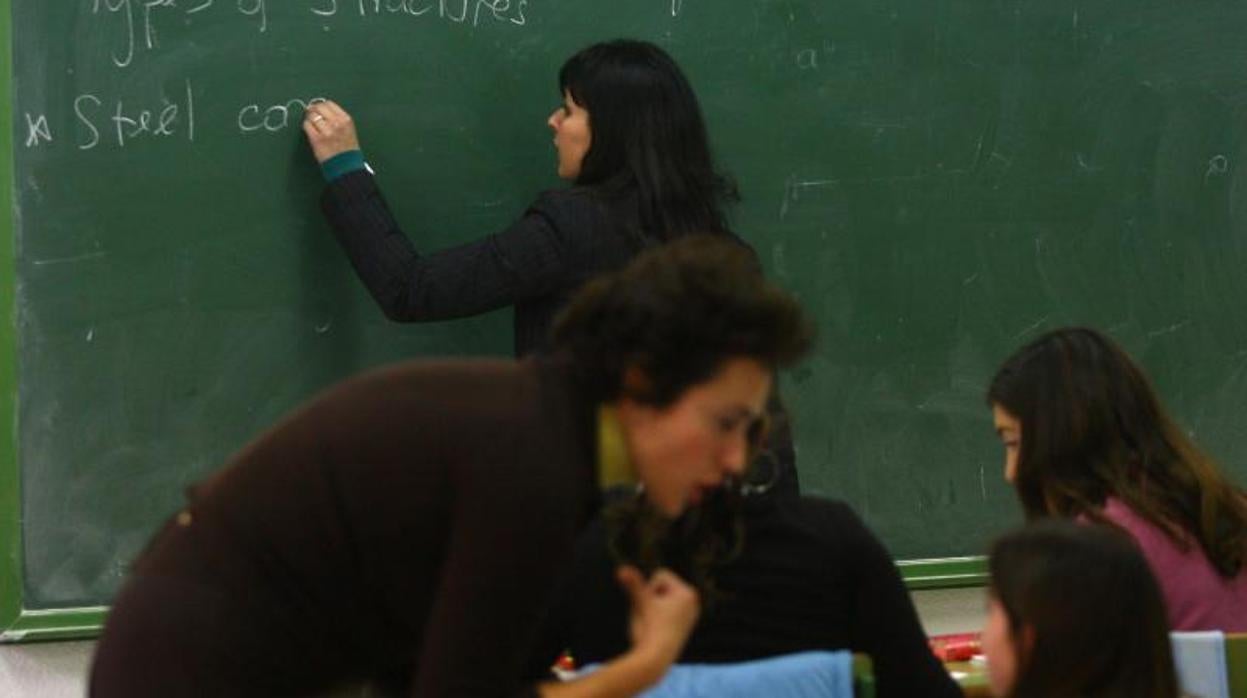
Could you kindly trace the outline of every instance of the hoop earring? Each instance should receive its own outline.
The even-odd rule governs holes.
[[[763,470],[760,465],[765,463],[770,471],[770,477],[760,483],[755,483],[752,478],[742,481],[740,487],[740,492],[743,497],[761,496],[773,489],[780,479],[781,467],[777,458],[770,450],[764,450],[757,455],[750,467],[750,476]]]

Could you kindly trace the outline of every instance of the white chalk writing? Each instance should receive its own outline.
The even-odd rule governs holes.
[[[112,58],[115,65],[123,68],[131,65],[137,50],[154,50],[160,47],[156,13],[162,10],[166,14],[194,15],[217,6],[218,0],[192,0],[185,9],[177,4],[177,0],[90,0],[92,15],[106,14],[118,17],[122,23],[122,47],[120,51],[115,51]],[[224,0],[220,6],[228,8],[231,3],[234,9],[243,16],[252,18],[257,24],[258,32],[267,32],[268,24],[267,0]],[[140,16],[136,17],[136,5]]]
[[[210,10],[233,13],[249,20],[255,31],[263,35],[269,31],[269,0],[86,0],[93,16],[112,18],[119,29],[120,37],[112,52],[112,61],[118,67],[129,68],[139,53],[161,50],[160,27],[179,15],[188,23],[197,16]],[[529,22],[525,14],[530,0],[305,0],[309,14],[323,18],[353,15],[366,18],[391,16],[424,17],[436,18],[455,24],[478,26],[485,22],[495,22],[523,26]],[[680,0],[673,0],[673,14],[678,12]]]
[[[60,110],[25,112],[25,147],[58,147],[65,140],[80,152],[106,148],[126,148],[138,143],[196,141],[196,94],[188,78],[179,94],[138,95],[128,88],[124,95],[85,86]],[[270,0],[81,0],[84,17],[93,18],[113,31],[104,46],[104,59],[115,68],[130,70],[147,53],[176,49],[171,30],[182,40],[196,19],[215,12],[214,29],[230,15],[238,18],[248,30],[265,37],[270,32]],[[500,24],[515,27],[527,26],[530,0],[290,0],[306,7],[308,18],[319,18],[323,31],[329,31],[335,22],[358,21],[362,18],[428,18],[471,27],[486,24]],[[243,135],[276,134],[298,128],[307,106],[324,98],[277,95],[272,99],[241,100],[233,110],[236,132]],[[300,13],[278,15],[285,21]]]
[[[40,115],[36,117],[32,117],[30,113],[25,114],[27,124],[28,136],[25,144],[27,148],[38,146],[41,142],[45,141],[50,143],[53,140],[46,115]]]
[[[111,102],[111,110],[105,112],[103,99],[94,94],[84,94],[75,99],[73,106],[76,118],[84,130],[85,139],[77,145],[80,150],[91,150],[104,141],[98,124],[111,122],[116,147],[124,147],[132,141],[143,137],[162,138],[183,135],[192,143],[195,139],[194,112],[194,95],[191,83],[186,81],[184,99],[174,103],[162,97],[160,106],[155,108],[133,107],[119,98]]]
[[[325,100],[318,97],[307,100],[295,98],[279,104],[263,108],[256,104],[246,105],[239,110],[237,123],[241,132],[248,133],[259,131],[277,132],[301,123],[304,113],[309,105]]]

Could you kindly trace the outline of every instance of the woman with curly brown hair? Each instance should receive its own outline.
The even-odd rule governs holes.
[[[187,508],[173,516],[141,555],[112,609],[91,670],[92,696],[305,695],[360,681],[382,682],[419,696],[632,695],[658,679],[677,655],[698,613],[697,593],[671,571],[621,566],[617,578],[631,598],[631,647],[596,675],[565,685],[524,686],[521,667],[554,582],[568,563],[575,535],[599,506],[601,489],[613,483],[640,482],[653,508],[672,518],[705,499],[728,479],[740,477],[757,439],[774,370],[803,356],[810,342],[809,327],[795,299],[763,280],[748,253],[738,245],[694,237],[644,253],[626,270],[595,280],[574,299],[555,328],[555,352],[523,361],[413,361],[367,374],[335,387],[254,440],[218,473],[192,490]]]

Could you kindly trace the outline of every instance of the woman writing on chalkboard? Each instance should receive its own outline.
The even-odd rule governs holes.
[[[362,281],[389,318],[409,322],[447,320],[514,305],[514,349],[519,357],[547,348],[550,322],[577,287],[597,274],[621,267],[644,247],[692,233],[726,233],[722,204],[736,198],[735,188],[715,170],[700,108],[688,81],[671,57],[652,43],[622,40],[593,45],[570,57],[557,76],[562,103],[548,118],[558,156],[558,176],[572,183],[570,188],[545,192],[509,228],[470,243],[422,255],[394,219],[361,153],[351,117],[333,101],[310,105],[302,126],[328,183],[322,198],[323,210]]]
[[[1006,447],[1005,478],[1014,485],[1028,518],[1065,517],[1114,526],[1134,537],[1157,577],[1166,602],[1170,627],[1175,630],[1247,631],[1247,501],[1165,412],[1142,370],[1112,340],[1095,330],[1076,328],[1048,332],[1010,357],[994,377],[986,397],[993,410],[996,430]]]
[[[320,204],[363,283],[389,318],[409,322],[447,320],[514,305],[514,349],[517,357],[548,349],[550,321],[578,287],[598,274],[621,267],[642,249],[693,233],[719,234],[746,244],[727,230],[723,206],[738,199],[735,186],[715,169],[700,106],[686,77],[668,53],[647,41],[617,40],[591,45],[568,59],[557,76],[562,103],[548,118],[558,156],[556,172],[573,186],[541,194],[521,217],[503,231],[451,248],[422,255],[394,219],[361,152],[352,118],[333,101],[310,105],[302,126],[328,183]],[[756,476],[779,493],[796,493],[798,485],[786,415],[776,399],[770,406],[771,427],[765,471]]]
[[[192,490],[188,507],[171,519],[141,555],[113,607],[92,668],[92,696],[238,696],[312,695],[340,684],[403,677],[411,696],[501,696],[522,692],[522,666],[553,584],[568,561],[574,537],[598,504],[599,489],[613,483],[641,484],[653,508],[672,518],[741,474],[756,443],[773,372],[804,354],[810,329],[795,300],[763,279],[745,249],[700,235],[645,253],[626,269],[593,281],[568,306],[553,334],[555,352],[525,361],[412,361],[350,380],[324,394],[252,442],[225,469]],[[697,594],[672,572],[622,567],[617,578],[632,598],[632,646],[601,672],[577,682],[537,687],[542,696],[630,696],[657,680],[677,655],[698,614]]]

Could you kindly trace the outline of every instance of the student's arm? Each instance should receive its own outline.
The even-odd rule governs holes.
[[[841,540],[846,547],[844,560],[850,565],[851,592],[853,600],[850,633],[853,650],[865,652],[871,656],[878,689],[877,698],[897,698],[905,696],[923,696],[927,698],[961,698],[961,690],[931,651],[908,591],[888,551],[848,506],[836,502],[824,523],[826,538]]]
[[[362,165],[363,157],[350,158],[360,150],[351,116],[331,101],[311,105],[302,126],[318,163],[335,171],[321,199],[322,209],[355,270],[387,317],[400,321],[435,321],[475,315],[544,294],[567,283],[567,279],[574,271],[562,238],[549,217],[535,207],[501,233],[432,254],[421,255],[396,222],[368,167],[337,166],[346,160]]]
[[[696,591],[676,575],[668,570],[658,570],[646,581],[635,567],[626,566],[619,569],[618,580],[630,596],[633,649],[589,675],[570,682],[547,682],[538,686],[541,698],[606,698],[632,696],[657,682],[679,655],[698,618],[698,599]]]

